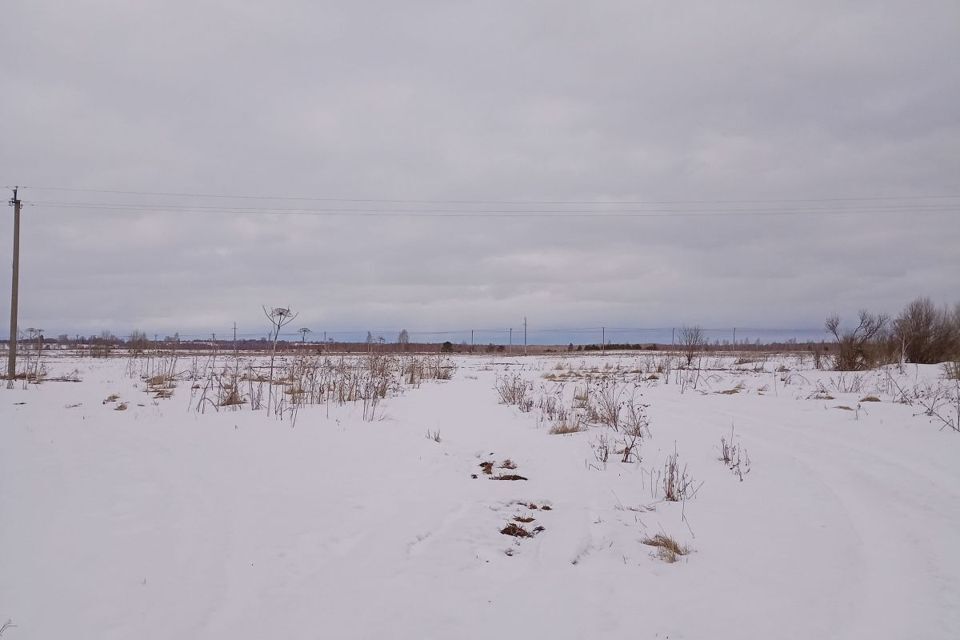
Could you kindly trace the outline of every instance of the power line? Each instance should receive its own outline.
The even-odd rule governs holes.
[[[304,196],[232,194],[185,192],[145,191],[54,186],[31,186],[22,188],[29,188],[38,191],[51,191],[163,197],[180,197],[226,199],[312,201],[323,202],[414,204],[493,204],[516,205],[542,204],[549,205],[577,205],[581,204],[602,205],[656,205],[679,204],[767,204],[790,203],[878,201],[960,199],[960,194],[932,194],[913,196],[872,195],[868,196],[805,198],[777,199],[709,199],[687,200],[535,200],[477,199],[402,199],[380,198],[351,198]]]
[[[196,205],[168,205],[152,204],[43,201],[25,201],[26,206],[86,210],[103,213],[125,213],[134,212],[212,214],[307,216],[322,217],[367,217],[398,218],[413,217],[436,218],[654,218],[775,217],[815,216],[925,214],[960,214],[960,204],[953,206],[919,205],[912,206],[906,205],[891,207],[760,209],[674,209],[644,210],[634,209],[606,210],[580,209],[574,210],[552,209],[394,209],[290,208],[268,207],[227,207]]]

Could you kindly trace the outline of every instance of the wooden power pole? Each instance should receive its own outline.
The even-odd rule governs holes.
[[[14,209],[13,252],[11,296],[9,349],[8,366],[8,380],[7,389],[13,389],[16,373],[17,329],[18,311],[19,258],[19,244],[21,201],[17,198],[18,188],[13,187],[13,197],[10,202]]]
[[[526,357],[527,353],[527,318],[525,315],[523,320],[524,328],[524,354]]]

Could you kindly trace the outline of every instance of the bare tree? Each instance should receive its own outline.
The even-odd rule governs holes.
[[[292,312],[289,307],[283,308],[280,307],[269,309],[263,305],[263,312],[271,323],[272,347],[269,371],[268,399],[267,406],[267,414],[269,415],[271,405],[273,381],[274,364],[277,344],[279,333],[282,328],[290,323],[296,318],[298,314]]]
[[[402,329],[399,333],[397,343],[404,346],[405,349],[407,344],[409,346],[409,334],[406,329]]]
[[[691,365],[696,355],[706,347],[706,339],[702,328],[697,325],[692,326],[684,326],[680,328],[678,339],[678,343],[686,359],[686,365]]]
[[[954,355],[957,344],[958,331],[949,308],[938,309],[929,298],[917,298],[903,310],[894,323],[894,331],[902,349],[903,357],[910,362],[924,364],[933,364],[945,361]]]
[[[834,338],[837,344],[838,352],[834,362],[836,370],[855,371],[870,368],[875,362],[876,358],[873,348],[884,335],[889,319],[885,314],[876,315],[862,309],[859,313],[859,323],[855,329],[842,329],[840,325],[840,318],[836,315],[830,316],[825,322],[825,328]]]
[[[128,348],[134,353],[142,353],[149,346],[149,340],[145,332],[136,329],[131,332],[128,341]]]
[[[302,343],[303,344],[305,344],[305,340],[307,335],[313,331],[311,329],[304,327],[298,330],[301,335]]]

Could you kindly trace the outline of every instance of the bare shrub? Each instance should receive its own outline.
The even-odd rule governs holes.
[[[529,402],[529,408],[525,409],[528,411],[532,408],[533,401],[527,397],[529,387],[528,383],[519,375],[498,377],[496,381],[495,386],[502,404],[515,405],[522,408]]]
[[[608,382],[600,385],[594,395],[595,403],[590,406],[589,413],[592,419],[617,431],[620,426],[620,413],[623,406],[622,398],[623,390],[614,382]]]
[[[448,380],[452,379],[457,367],[450,358],[438,354],[428,358],[428,365],[424,373],[428,377],[438,380]]]
[[[945,384],[938,382],[936,386],[928,385],[921,390],[914,391],[917,400],[924,409],[924,413],[941,425],[940,430],[949,429],[956,432],[960,432],[960,379],[955,379],[953,385]]]
[[[951,312],[946,308],[938,309],[929,298],[922,297],[914,300],[904,309],[894,322],[894,332],[906,361],[923,364],[933,364],[942,362],[957,354],[960,328],[955,323]]]
[[[676,447],[674,453],[667,458],[664,467],[662,479],[662,487],[665,500],[675,502],[687,500],[695,496],[701,485],[694,486],[694,482],[687,472],[686,464],[681,468],[679,464],[679,457]]]
[[[735,443],[734,427],[731,425],[731,433],[729,439],[722,437],[720,446],[721,454],[720,459],[742,482],[750,470],[750,459],[745,449],[742,445]]]
[[[593,450],[594,456],[597,462],[605,465],[609,460],[611,449],[610,443],[608,438],[605,434],[600,434],[595,441],[590,443],[591,449]]]
[[[843,371],[858,371],[872,368],[877,363],[877,343],[883,338],[888,322],[888,317],[882,314],[874,315],[863,309],[859,313],[859,323],[854,329],[842,329],[840,325],[840,318],[834,314],[825,321],[825,328],[834,337],[838,350],[835,359],[835,369]]]
[[[625,404],[626,409],[623,422],[623,431],[624,435],[621,452],[621,462],[626,463],[640,460],[639,450],[642,439],[650,436],[649,420],[646,414],[647,405],[637,402],[635,397],[631,397]]]
[[[548,394],[541,395],[537,403],[537,406],[543,414],[546,419],[553,421],[562,420],[566,418],[566,410],[563,406],[561,400],[555,395]]]
[[[830,384],[838,393],[862,393],[864,384],[864,374],[858,374],[848,375],[847,372],[840,372],[836,378],[830,376]]]

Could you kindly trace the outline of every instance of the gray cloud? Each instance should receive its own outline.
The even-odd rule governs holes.
[[[260,304],[292,304],[316,328],[508,326],[526,314],[536,326],[661,326],[689,322],[780,327],[817,326],[828,312],[852,313],[861,306],[892,312],[917,294],[955,301],[960,267],[960,199],[929,200],[924,196],[958,194],[960,169],[960,5],[954,2],[647,2],[553,3],[89,2],[5,2],[5,36],[0,43],[0,80],[10,91],[0,105],[0,176],[3,184],[26,184],[25,201],[257,207],[392,209],[600,209],[598,205],[412,204],[212,199],[50,191],[28,187],[63,186],[158,192],[285,195],[370,199],[696,202],[633,208],[696,211],[693,217],[501,218],[482,213],[448,219],[87,210],[39,204],[25,208],[21,323],[60,331],[223,331],[235,320],[252,331],[261,331]],[[910,200],[790,202],[799,199],[895,196]],[[0,224],[0,261],[9,264],[10,226]],[[770,215],[714,215],[720,210],[753,208]]]

